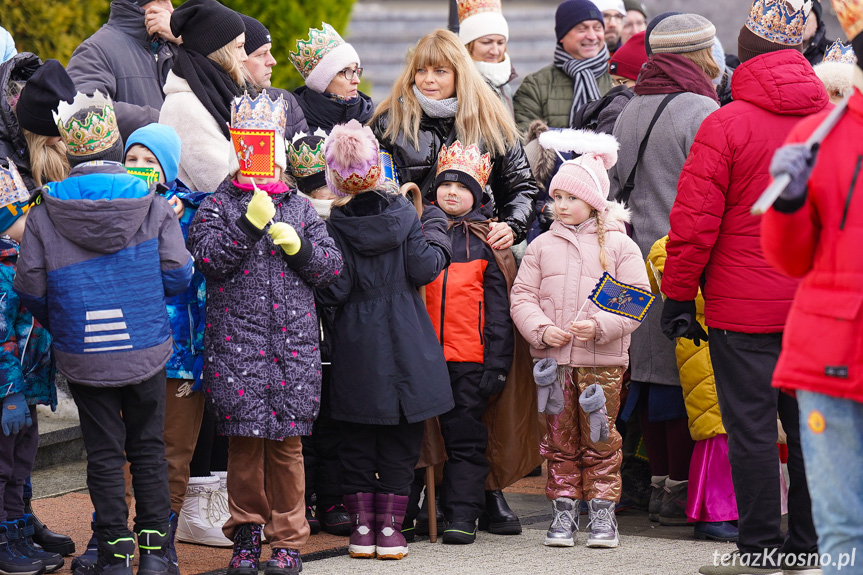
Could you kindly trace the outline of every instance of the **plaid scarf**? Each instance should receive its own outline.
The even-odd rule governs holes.
[[[573,125],[576,111],[583,105],[600,98],[601,96],[596,80],[607,72],[610,56],[606,46],[603,41],[601,51],[594,57],[582,60],[575,59],[570,55],[559,45],[555,48],[554,59],[554,65],[559,68],[574,80],[574,94],[569,119],[569,126]]]

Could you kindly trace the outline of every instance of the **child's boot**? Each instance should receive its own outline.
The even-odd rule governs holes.
[[[217,547],[228,547],[232,545],[231,541],[225,537],[222,531],[223,526],[229,516],[226,500],[220,490],[220,478],[214,475],[206,477],[190,477],[183,505],[180,514],[176,536],[178,541]]]
[[[578,531],[578,508],[579,500],[563,497],[558,497],[552,503],[554,516],[545,538],[544,545],[549,546],[555,546],[570,547],[574,546],[576,535]]]
[[[587,545],[589,547],[616,548],[619,544],[619,539],[617,523],[615,513],[615,502],[610,500],[594,499],[588,502],[589,514],[589,518],[588,529],[589,533]]]
[[[349,551],[350,556],[354,558],[374,558],[376,554],[376,536],[374,528],[375,516],[375,494],[369,493],[344,494],[344,500],[351,523],[351,529]]]
[[[659,514],[659,523],[664,526],[685,525],[689,522],[686,512],[688,493],[688,480],[681,481],[670,487],[667,479],[664,486],[664,493]]]
[[[141,528],[136,532],[140,554],[138,571],[138,575],[179,575],[179,568],[170,560],[169,551],[171,536],[170,524],[153,528]]]
[[[33,539],[35,528],[32,515],[26,515],[15,522],[8,523],[17,523],[17,535],[15,547],[19,554],[43,564],[47,573],[51,573],[61,568],[64,564],[64,560],[59,554],[46,551],[34,544]],[[11,545],[12,530],[8,530]]]
[[[169,528],[170,530],[167,551],[167,557],[178,570],[178,560],[175,545],[175,537],[178,524],[178,515],[171,510],[169,517]]]
[[[85,552],[79,556],[74,558],[71,563],[71,570],[74,572],[80,569],[88,566],[96,562],[98,558],[98,543],[95,532],[95,513],[93,513],[91,520],[91,537],[87,545]]]
[[[256,524],[249,523],[238,526],[234,533],[233,542],[233,555],[226,573],[226,575],[257,575],[261,551],[261,526]]]
[[[93,563],[79,568],[74,571],[74,575],[133,575],[132,563],[135,549],[135,540],[131,533],[107,535],[103,538],[97,537],[98,553],[97,560]]]
[[[376,519],[376,551],[378,559],[402,559],[408,555],[407,542],[402,534],[401,529],[408,503],[408,496],[402,496],[389,493],[377,493],[375,497]]]
[[[10,532],[10,527],[13,527],[16,536],[17,534],[17,528],[11,525],[11,522],[0,523],[0,571],[8,575],[41,575],[46,570],[42,563],[21,555],[15,548],[14,543],[14,537]]]
[[[485,490],[485,510],[479,521],[479,529],[483,530],[487,530],[491,533],[503,535],[519,535],[522,531],[522,527],[518,517],[509,506],[501,490]]]
[[[264,571],[264,575],[298,575],[302,570],[302,563],[299,550],[287,548],[273,548],[271,558],[267,561]]]
[[[41,547],[45,551],[63,556],[74,554],[75,550],[75,544],[69,535],[59,534],[52,531],[37,517],[33,511],[30,497],[24,499],[24,513],[32,516],[35,531],[33,535],[33,541]]]
[[[665,483],[668,478],[668,475],[660,477],[652,477],[650,486],[651,490],[648,506],[648,517],[651,522],[659,522],[659,517],[662,506],[663,497],[665,493]]]

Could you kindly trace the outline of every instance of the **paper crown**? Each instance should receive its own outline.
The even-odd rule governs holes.
[[[854,65],[858,61],[851,45],[847,45],[837,39],[834,43],[829,46],[826,51],[823,62],[834,62]]]
[[[265,91],[255,98],[251,98],[248,92],[234,99],[232,103],[231,114],[231,128],[246,130],[273,130],[283,139],[286,125],[287,113],[287,104],[281,95],[273,101]]]
[[[383,179],[382,175],[384,170],[379,162],[370,168],[366,174],[351,173],[347,178],[343,178],[336,170],[329,170],[328,174],[334,184],[343,194],[352,195],[375,189],[380,186]]]
[[[8,168],[3,167],[2,163],[0,163],[0,207],[4,207],[8,205],[24,201],[29,200],[30,194],[12,159],[6,158]]]
[[[293,138],[287,152],[288,163],[294,176],[304,178],[321,172],[326,169],[326,161],[324,153],[327,133],[319,128],[311,137],[303,132],[298,132]]]
[[[852,40],[861,33],[863,33],[863,0],[833,0],[832,3],[838,18],[849,40]]]
[[[61,136],[67,147],[67,153],[72,156],[88,156],[107,150],[118,140],[120,135],[112,102],[110,98],[101,94],[98,90],[91,96],[78,92],[71,105],[61,99],[57,111],[52,113]],[[72,117],[82,110],[90,110],[83,121]]]
[[[305,79],[326,55],[341,45],[346,43],[338,33],[330,24],[322,23],[322,30],[310,28],[308,40],[297,40],[297,52],[289,52],[289,56],[294,66]]]
[[[436,176],[447,170],[452,170],[466,173],[478,182],[481,188],[486,186],[491,170],[491,162],[489,153],[481,153],[478,147],[473,143],[464,149],[460,141],[456,141],[448,148],[443,145],[438,156],[438,168]]]
[[[755,0],[752,5],[745,26],[755,34],[771,42],[785,45],[794,46],[801,44],[807,19],[812,7],[812,0]]]
[[[500,0],[458,0],[457,8],[459,22],[462,22],[469,17],[484,13],[502,13],[502,9]]]

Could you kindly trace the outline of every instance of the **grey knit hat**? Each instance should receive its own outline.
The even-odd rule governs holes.
[[[681,14],[668,17],[661,21],[652,31],[649,37],[649,44],[652,52],[656,54],[661,53],[679,54],[695,52],[707,48],[712,48],[714,43],[716,28],[708,19],[696,14]]]

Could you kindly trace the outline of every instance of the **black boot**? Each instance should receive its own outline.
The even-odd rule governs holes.
[[[134,557],[135,545],[135,540],[131,533],[126,532],[121,534],[103,534],[104,540],[97,537],[97,560],[93,563],[76,569],[73,575],[133,575],[133,570],[131,564]]]
[[[522,533],[522,528],[518,517],[511,509],[508,505],[503,495],[502,491],[498,490],[485,491],[486,499],[485,511],[481,517],[479,523],[479,528],[483,530],[487,530],[491,533],[503,535],[516,535]]]
[[[11,522],[4,522],[0,524],[0,572],[9,575],[40,575],[45,572],[45,568],[42,563],[29,558],[25,557],[18,553],[14,546],[14,538],[10,532],[10,528],[14,530],[17,536],[17,527],[13,526]]]
[[[46,551],[64,556],[74,554],[75,550],[75,546],[74,542],[69,536],[53,532],[37,517],[33,511],[31,504],[31,499],[24,499],[25,513],[33,516],[33,525],[35,530],[33,536],[33,541],[40,546]]]
[[[425,536],[429,535],[429,517],[428,504],[427,497],[424,499],[415,523],[415,531],[416,535],[421,535]],[[440,502],[440,495],[436,489],[435,500],[435,505],[437,528],[438,535],[445,530],[445,520],[442,508]]]
[[[415,528],[415,521],[420,511],[419,503],[423,490],[425,474],[425,469],[420,469],[415,472],[415,476],[414,480],[411,484],[411,490],[409,496],[407,508],[401,531],[407,543],[414,542],[416,537]]]
[[[153,528],[142,528],[136,531],[140,554],[138,571],[138,575],[179,575],[179,569],[171,560],[168,555],[170,542],[172,538],[170,524]]]
[[[91,537],[87,545],[85,552],[72,560],[71,568],[74,573],[80,569],[90,566],[98,560],[98,543],[95,532],[95,513],[93,513],[91,520]]]
[[[178,515],[172,511],[169,517],[170,531],[167,551],[167,555],[169,559],[175,567],[178,566],[178,561],[175,546],[175,537],[178,524]]]
[[[10,547],[14,546],[18,553],[26,557],[39,562],[43,564],[47,573],[51,573],[61,568],[64,564],[63,557],[56,553],[47,552],[33,542],[34,527],[32,515],[26,515],[16,521],[9,521],[10,524],[17,524],[17,537],[13,535],[13,530],[9,528],[8,532]]]

